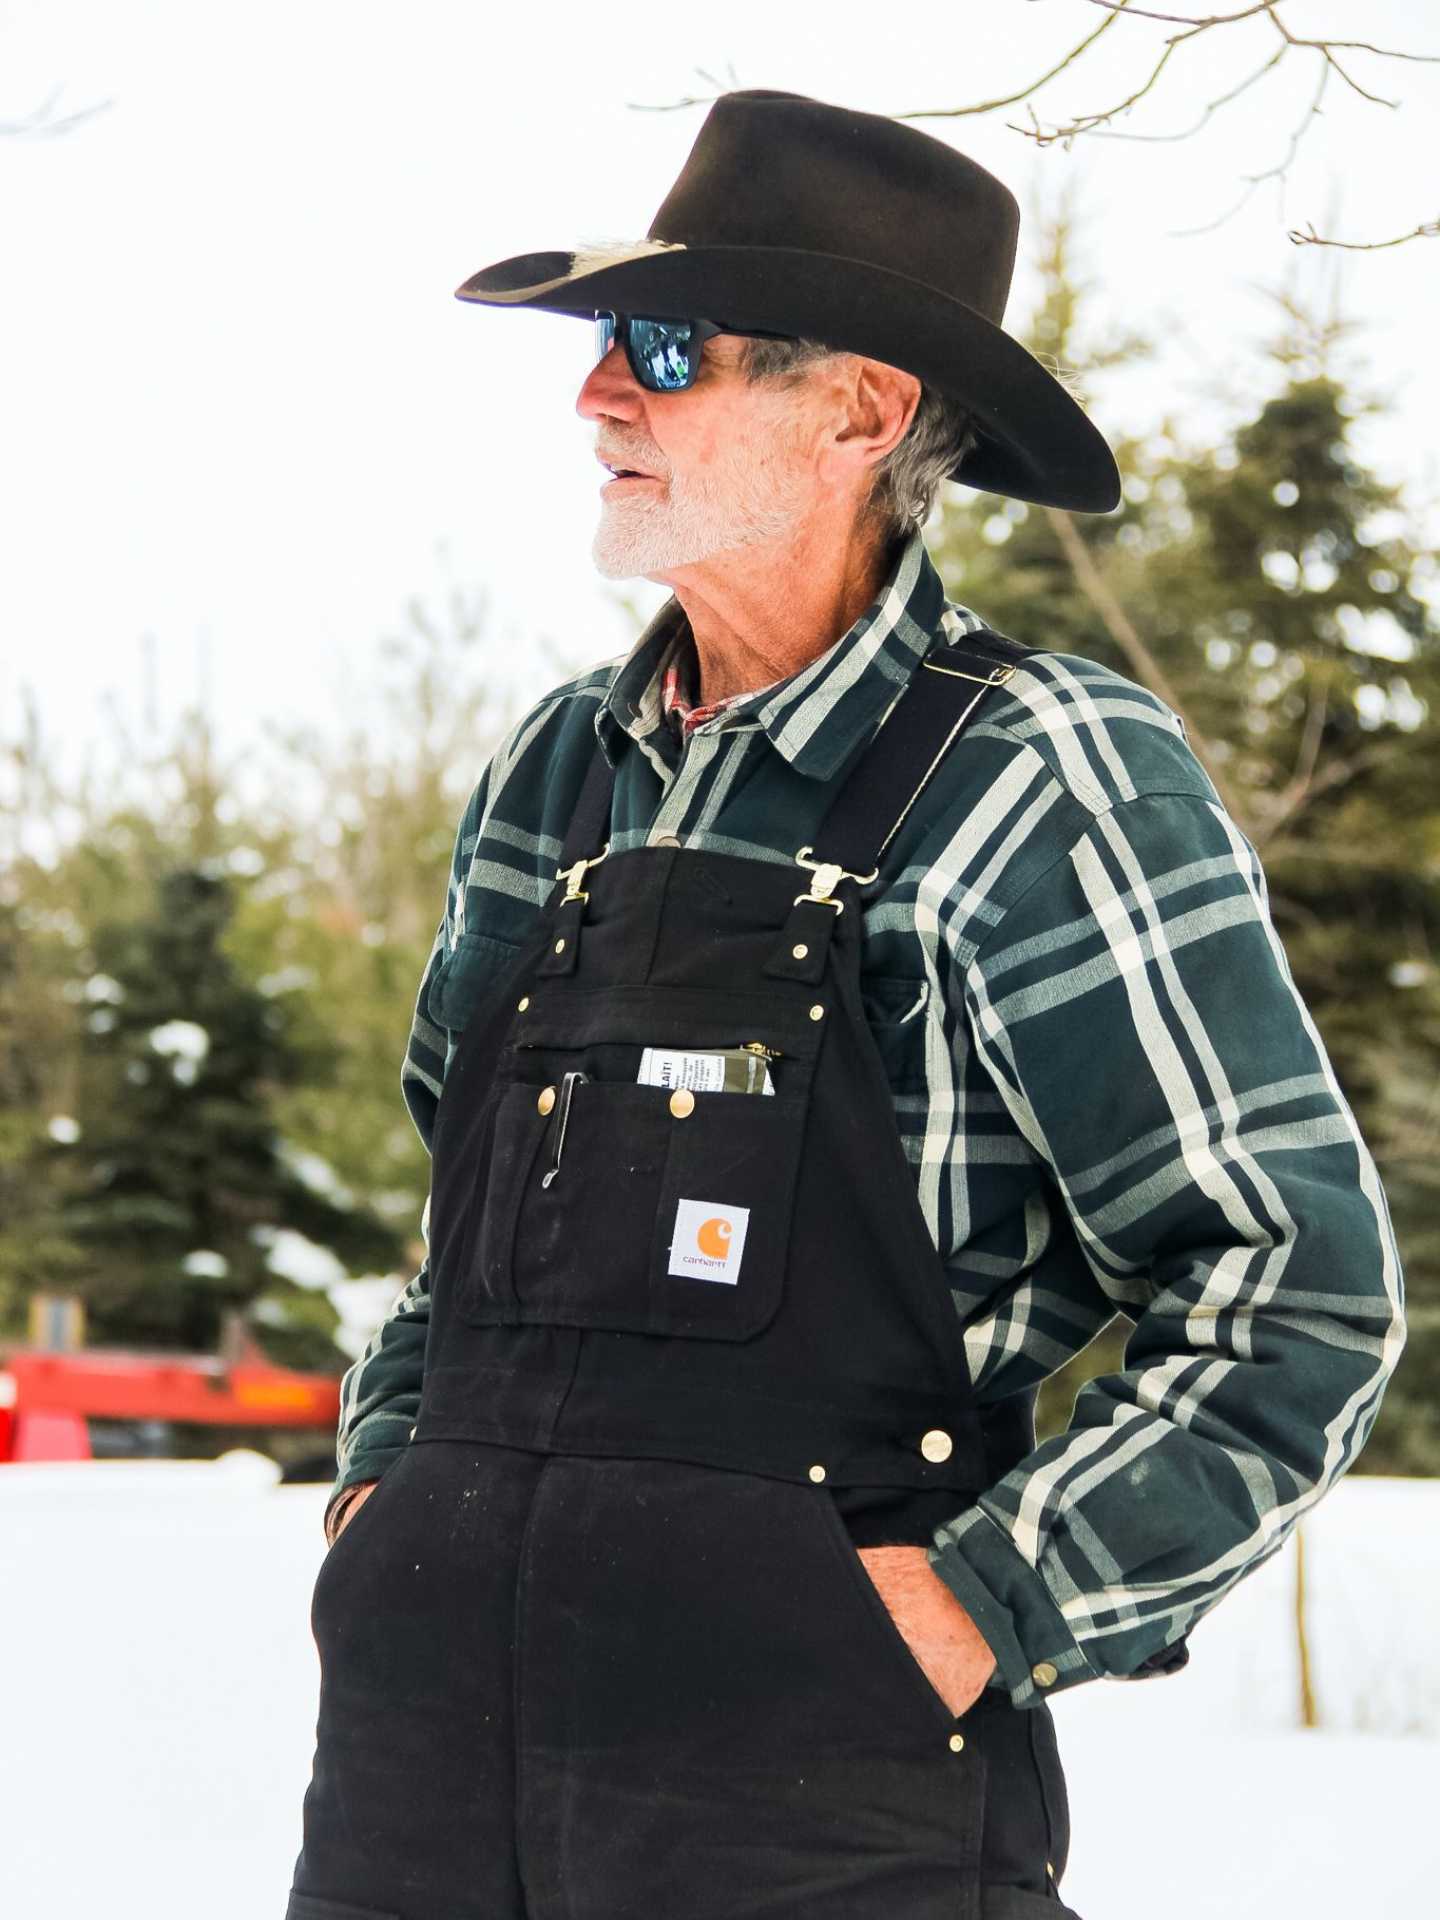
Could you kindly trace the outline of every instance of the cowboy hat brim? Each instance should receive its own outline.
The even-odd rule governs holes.
[[[797,249],[748,246],[687,246],[644,241],[591,253],[545,252],[512,257],[477,271],[456,290],[457,298],[482,304],[549,311],[587,319],[598,309],[708,319],[811,339],[899,367],[974,410],[978,444],[951,476],[964,485],[1047,506],[1082,512],[1109,512],[1121,499],[1119,472],[1108,444],[1067,390],[1012,336],[962,302],[920,281],[867,262]]]

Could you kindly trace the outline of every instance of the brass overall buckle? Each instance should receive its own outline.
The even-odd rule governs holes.
[[[561,904],[588,901],[589,894],[581,886],[588,869],[603,863],[610,851],[610,843],[607,842],[599,855],[586,859],[580,859],[568,868],[558,868],[556,877],[565,880],[566,888]]]
[[[879,871],[878,867],[868,874],[858,874],[847,871],[835,862],[818,862],[809,857],[813,854],[814,848],[808,845],[794,856],[797,863],[811,872],[812,876],[808,893],[795,897],[793,904],[808,902],[827,905],[838,914],[844,911],[844,903],[831,897],[835,888],[842,879],[851,879],[862,887],[877,880]]]

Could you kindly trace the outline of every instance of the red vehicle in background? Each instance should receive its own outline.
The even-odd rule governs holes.
[[[329,1374],[297,1371],[274,1365],[243,1329],[230,1328],[221,1355],[79,1347],[59,1350],[20,1345],[0,1346],[0,1467],[6,1463],[101,1458],[207,1458],[236,1447],[250,1447],[278,1459],[285,1479],[328,1479],[335,1473],[334,1443],[339,1411],[339,1379]]]

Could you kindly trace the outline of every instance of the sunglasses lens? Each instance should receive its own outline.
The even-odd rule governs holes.
[[[693,326],[691,322],[636,318],[629,321],[631,350],[642,381],[656,391],[677,391],[690,387],[695,377],[701,347],[692,345]]]
[[[596,312],[595,317],[595,330],[594,355],[597,363],[606,355],[614,343],[616,332],[616,315],[612,312]]]

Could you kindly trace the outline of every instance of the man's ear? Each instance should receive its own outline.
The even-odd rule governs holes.
[[[918,406],[922,386],[916,377],[886,363],[856,356],[849,396],[849,424],[836,435],[837,441],[850,444],[855,451],[862,451],[866,465],[875,465],[891,451],[909,429]]]

